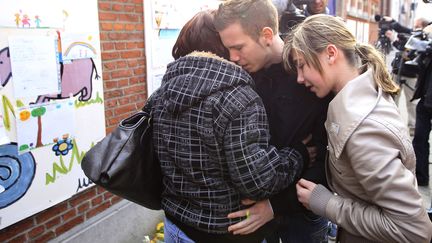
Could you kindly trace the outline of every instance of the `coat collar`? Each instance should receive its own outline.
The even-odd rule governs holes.
[[[382,89],[377,87],[377,85],[374,80],[372,71],[370,68],[369,70],[360,75],[356,78],[348,82],[345,86],[335,97],[330,103],[327,118],[325,125],[328,135],[330,143],[329,143],[333,148],[336,158],[339,158],[347,141],[354,131],[376,106],[382,96]]]

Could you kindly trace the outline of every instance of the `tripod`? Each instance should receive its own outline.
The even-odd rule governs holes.
[[[375,48],[382,53],[383,53],[384,57],[388,54],[390,53],[391,47],[391,40],[386,36],[385,35],[385,31],[381,30],[380,30],[378,38],[375,44]]]

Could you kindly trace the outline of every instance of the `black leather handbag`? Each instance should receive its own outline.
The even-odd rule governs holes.
[[[96,184],[117,195],[150,209],[157,210],[161,209],[162,176],[159,161],[153,149],[151,109],[151,104],[147,103],[143,110],[138,112],[127,118],[121,121],[117,128],[99,142],[87,152],[82,161],[81,166],[86,176]]]

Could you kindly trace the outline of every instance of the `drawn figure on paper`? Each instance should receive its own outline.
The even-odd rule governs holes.
[[[15,16],[15,22],[17,27],[19,27],[19,26],[21,22],[21,18],[19,13],[17,13],[13,16]]]
[[[49,95],[39,96],[34,103],[42,103],[54,99],[65,99],[70,97],[71,93],[74,97],[79,95],[78,101],[87,101],[91,98],[92,90],[92,84],[93,74],[95,74],[95,79],[99,79],[100,77],[98,73],[93,59],[77,59],[79,60],[74,60],[69,64],[65,64],[61,63],[61,93]],[[8,82],[12,75],[11,72],[10,56],[8,47],[1,49],[0,52],[0,65],[1,85],[4,87]]]
[[[35,18],[34,23],[35,21],[36,27],[36,28],[40,28],[40,25],[41,21],[38,15],[36,15]]]
[[[29,27],[30,27],[30,19],[29,19],[27,14],[24,14],[23,17],[22,21],[22,25],[23,29],[26,25]]]
[[[4,87],[8,82],[11,76],[11,68],[10,59],[9,48],[7,47],[0,50],[0,74],[1,86],[3,86]]]
[[[31,152],[25,153],[19,156],[16,142],[0,146],[0,209],[7,207],[15,202],[25,195],[34,178],[36,167],[34,158]]]
[[[72,60],[72,63],[68,64],[61,64],[61,94],[56,94],[40,96],[37,99],[34,103],[39,104],[54,99],[66,99],[70,97],[70,95],[77,96],[79,101],[87,101],[91,98],[92,92],[92,82],[94,72],[95,74],[95,79],[99,79],[100,77],[97,72],[93,59],[82,59]]]
[[[72,141],[70,137],[69,139],[69,134],[65,134],[62,136],[62,140],[57,138],[53,140],[55,144],[54,145],[52,148],[52,149],[55,153],[56,157],[57,156],[63,155],[63,156],[67,155],[70,150],[72,150],[73,146],[73,142]]]

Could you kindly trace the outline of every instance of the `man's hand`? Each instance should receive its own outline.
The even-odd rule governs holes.
[[[316,185],[316,184],[310,181],[304,179],[300,179],[296,185],[298,199],[306,208],[310,210],[309,203],[311,194],[314,189]]]
[[[261,201],[259,201],[254,204],[254,201],[247,199],[241,201],[245,205],[249,205],[253,204],[250,208],[231,213],[228,216],[228,218],[247,217],[246,219],[236,224],[229,226],[228,231],[232,232],[235,235],[239,234],[243,235],[252,233],[265,224],[274,218],[274,214],[269,200],[268,199]]]

